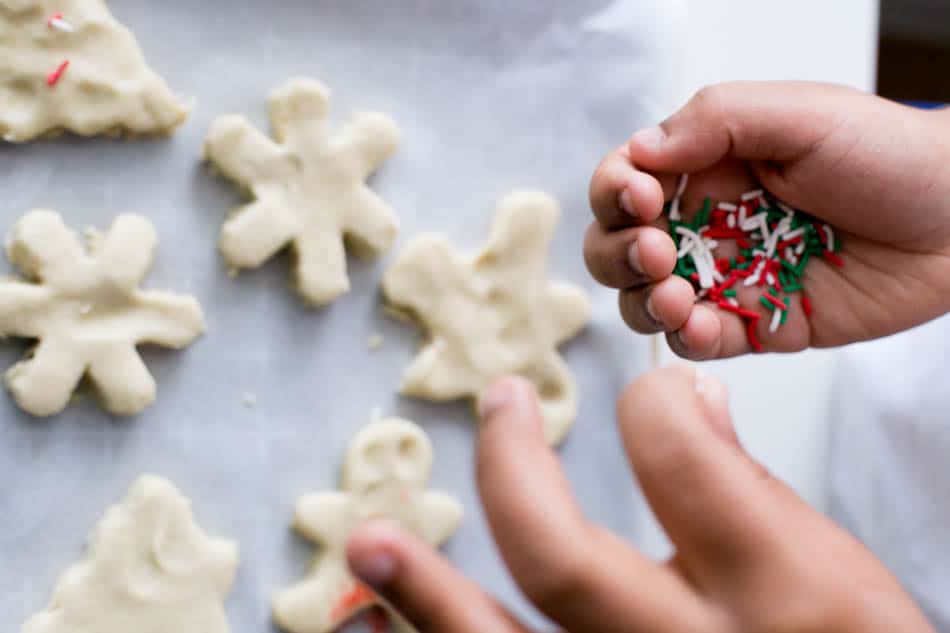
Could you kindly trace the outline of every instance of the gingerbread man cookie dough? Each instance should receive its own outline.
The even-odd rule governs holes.
[[[166,480],[153,476],[144,476],[133,485],[127,497],[108,511],[90,538],[86,557],[64,573],[54,591],[50,607],[28,620],[21,633],[127,633],[131,631],[190,633],[227,633],[229,629],[223,606],[234,580],[238,563],[238,547],[232,542],[207,536],[194,520],[189,502]]]
[[[135,215],[119,215],[106,235],[90,230],[86,248],[55,211],[35,210],[26,215],[13,229],[6,244],[8,259],[30,279],[0,279],[0,337],[20,337],[39,341],[27,358],[12,367],[6,374],[6,383],[19,406],[35,416],[52,416],[64,410],[82,377],[87,374],[109,412],[118,415],[134,415],[155,401],[156,383],[135,348],[142,343],[180,349],[190,344],[206,329],[201,309],[195,298],[157,291],[142,291],[138,287],[151,265],[156,245],[155,229],[146,218]]]
[[[321,546],[309,577],[299,584],[280,593],[274,601],[274,616],[280,626],[291,633],[329,633],[361,611],[380,603],[371,591],[351,577],[345,558],[345,548],[348,537],[356,527],[370,519],[385,518],[397,521],[406,529],[435,547],[444,543],[459,526],[463,510],[455,500],[441,493],[426,491],[433,458],[431,444],[420,428],[411,422],[397,419],[385,419],[369,425],[355,437],[348,451],[343,468],[342,491],[308,494],[298,501],[293,525],[301,533]]]
[[[400,132],[391,119],[379,113],[357,113],[334,135],[329,126],[329,92],[321,83],[298,78],[281,87],[271,96],[271,116],[275,141],[255,130],[243,116],[225,116],[214,122],[204,147],[204,156],[226,177],[250,193],[253,202],[234,211],[221,230],[220,248],[226,261],[234,270],[257,268],[289,244],[296,258],[294,275],[298,292],[307,303],[317,306],[328,304],[349,290],[344,241],[358,254],[375,255],[388,250],[397,235],[398,221],[392,210],[366,184],[366,180],[396,150]]]
[[[576,417],[578,401],[574,379],[556,348],[577,334],[589,322],[590,304],[583,291],[571,285],[549,281],[546,277],[547,252],[559,217],[558,203],[550,196],[536,191],[511,194],[500,203],[488,244],[475,256],[462,256],[447,240],[431,234],[416,238],[384,276],[383,289],[386,299],[396,310],[408,313],[427,331],[429,340],[403,375],[403,394],[438,401],[477,397],[494,380],[509,374],[519,374],[533,381],[538,388],[546,421],[546,433],[550,443],[560,443]]]
[[[23,142],[42,136],[51,136],[65,130],[84,136],[119,133],[134,135],[166,135],[176,128],[187,118],[187,110],[171,92],[165,82],[149,68],[133,35],[112,16],[103,0],[0,0],[0,138],[9,142]]]

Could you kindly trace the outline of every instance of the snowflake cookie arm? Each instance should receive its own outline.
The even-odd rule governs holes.
[[[255,268],[260,267],[299,235],[300,229],[298,217],[284,205],[280,198],[261,191],[265,197],[245,206],[238,208],[224,223],[220,236],[219,247],[228,264],[236,269]]]
[[[22,282],[12,279],[0,279],[0,338],[11,336],[26,338],[39,338],[43,332],[42,322],[40,318],[49,308],[54,294],[48,288],[35,284]]]
[[[419,523],[416,527],[419,537],[427,543],[435,547],[442,545],[453,535],[460,525],[463,515],[463,510],[461,504],[453,498],[440,492],[427,492],[421,496],[419,512]]]
[[[400,130],[392,119],[384,114],[373,112],[358,112],[353,115],[333,141],[334,150],[354,162],[359,180],[364,181],[395,153],[400,141]]]
[[[24,410],[37,417],[48,417],[62,412],[68,404],[86,369],[86,362],[82,355],[66,341],[49,338],[41,340],[25,359],[12,366],[7,372],[5,378],[7,386],[17,404]]]
[[[327,133],[330,110],[330,92],[321,82],[310,79],[293,79],[274,90],[270,97],[270,117],[274,137],[278,143],[284,144],[294,152],[304,156],[310,155],[310,150],[320,148],[324,145]]]
[[[218,169],[227,178],[249,191],[266,182],[272,182],[293,173],[293,163],[286,151],[252,126],[245,117],[237,115],[228,115],[215,120],[206,138],[203,150],[204,158]]]
[[[205,332],[206,326],[202,309],[195,298],[162,291],[140,291],[136,293],[134,307],[115,323],[114,328],[128,328],[128,339],[136,344],[152,344],[174,349],[181,349],[189,345]]]
[[[590,320],[591,309],[590,302],[585,292],[580,288],[570,284],[557,282],[552,282],[547,285],[546,291],[542,299],[542,314],[551,321],[556,345],[561,345],[575,336],[587,325]]]
[[[95,259],[100,273],[118,289],[128,293],[134,292],[146,276],[152,264],[157,243],[157,237],[153,224],[143,216],[127,214],[117,216],[108,232],[101,241],[93,243],[90,250]]]
[[[89,376],[99,395],[103,406],[110,413],[117,416],[129,416],[138,414],[155,401],[157,388],[155,381],[135,347],[130,344],[112,344],[104,347],[89,360]]]
[[[293,526],[299,533],[329,549],[343,548],[348,535],[349,519],[352,501],[347,493],[337,492],[322,492],[305,495],[299,499],[295,508]]]
[[[29,212],[17,222],[7,239],[6,251],[8,259],[28,276],[54,288],[65,290],[83,285],[94,272],[94,265],[75,233],[67,227],[58,213],[43,209],[37,209]]]
[[[337,233],[330,233],[319,227],[305,229],[292,243],[295,256],[294,275],[297,292],[309,304],[315,306],[327,305],[350,290],[350,283],[346,268],[346,256],[342,237]]]
[[[399,227],[399,221],[393,210],[376,194],[363,184],[347,197],[345,202],[343,231],[350,238],[356,255],[376,255],[388,250],[396,238]]]

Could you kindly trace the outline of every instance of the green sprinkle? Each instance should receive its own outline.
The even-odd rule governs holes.
[[[737,291],[732,289],[730,289],[723,292],[723,296],[734,298],[737,297]]]
[[[779,292],[773,287],[769,287],[769,292],[772,296],[777,297],[779,296]]]
[[[764,297],[760,297],[759,300],[762,305],[768,309],[773,312],[776,309],[774,305]]]
[[[796,283],[783,286],[784,291],[789,294],[799,292],[803,290],[803,285]]]

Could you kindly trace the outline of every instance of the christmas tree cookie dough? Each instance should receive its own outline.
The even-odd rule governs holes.
[[[300,79],[291,81],[273,93],[270,104],[274,141],[257,131],[241,116],[224,116],[214,123],[205,142],[204,155],[223,175],[250,193],[253,202],[234,211],[221,230],[220,248],[226,261],[235,270],[259,267],[285,247],[290,246],[296,258],[294,275],[298,292],[305,301],[316,306],[328,304],[349,290],[343,237],[357,254],[375,255],[388,250],[397,235],[398,221],[391,209],[366,185],[366,180],[396,150],[400,132],[390,118],[378,113],[356,113],[337,133],[331,133],[329,122],[329,91],[317,81]]]
[[[382,603],[370,591],[351,576],[346,562],[345,547],[349,536],[356,527],[370,519],[385,518],[397,521],[406,529],[433,546],[441,545],[455,532],[462,518],[462,508],[455,500],[441,493],[427,491],[433,456],[430,442],[421,429],[413,423],[397,419],[384,419],[371,424],[358,434],[352,442],[344,462],[341,491],[307,494],[298,501],[293,525],[300,533],[321,545],[310,575],[303,582],[278,594],[274,602],[274,616],[279,625],[291,633],[328,633],[363,610]],[[396,624],[407,631],[405,623],[397,619]]]
[[[135,348],[142,343],[180,349],[194,341],[205,329],[202,311],[195,298],[157,291],[143,291],[138,288],[152,263],[157,240],[150,221],[138,215],[119,215],[106,235],[90,229],[86,247],[55,212],[38,209],[27,214],[13,229],[6,243],[7,256],[29,279],[0,279],[0,337],[16,337],[38,340],[34,350],[6,373],[6,383],[20,407],[36,416],[51,416],[63,411],[83,376],[87,375],[101,396],[104,407],[115,415],[134,415],[155,401],[156,383]]]
[[[500,203],[488,243],[476,256],[462,256],[447,240],[431,234],[416,238],[384,276],[383,289],[386,299],[395,309],[409,314],[427,331],[429,339],[405,373],[401,391],[407,395],[438,401],[477,397],[494,380],[509,374],[519,374],[537,384],[547,425],[546,433],[550,443],[560,443],[576,417],[578,401],[574,379],[556,348],[574,336],[589,322],[590,306],[584,291],[570,285],[549,281],[546,277],[547,252],[559,217],[559,206],[551,196],[534,191],[511,194]]]
[[[155,476],[144,476],[136,482],[126,498],[108,511],[91,536],[85,558],[65,572],[56,587],[49,607],[25,623],[21,633],[127,633],[134,630],[143,633],[227,633],[229,628],[222,605],[233,584],[238,563],[237,546],[232,542],[207,536],[195,522],[188,501],[168,482]]]
[[[171,92],[166,84],[146,63],[134,36],[112,16],[103,0],[0,0],[0,138],[10,142],[22,142],[67,131],[86,136],[101,134],[168,135],[185,120],[188,111]]]

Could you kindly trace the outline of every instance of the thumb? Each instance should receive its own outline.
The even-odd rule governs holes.
[[[678,557],[697,581],[712,585],[722,576],[723,570],[749,570],[770,557],[784,539],[782,531],[794,517],[813,512],[785,486],[771,477],[742,450],[733,429],[725,388],[715,378],[699,375],[690,368],[672,368],[649,374],[627,387],[618,404],[618,418],[626,450],[645,494],[658,519],[676,547]]]
[[[836,113],[848,110],[840,105],[842,98],[862,94],[851,89],[824,84],[797,82],[734,82],[711,86],[701,90],[681,109],[657,127],[642,130],[634,135],[629,143],[630,158],[638,167],[650,171],[674,173],[690,173],[705,170],[729,156],[742,160],[784,162],[797,159],[820,146],[822,139],[831,134],[837,125]]]

